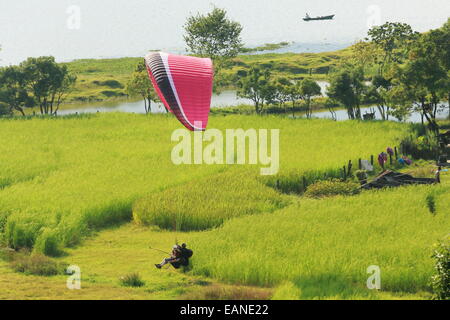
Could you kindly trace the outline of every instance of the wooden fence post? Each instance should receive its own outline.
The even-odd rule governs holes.
[[[358,161],[358,169],[361,170],[362,169],[362,165],[361,158],[359,158]]]
[[[353,167],[352,163],[351,159],[350,161],[349,159],[348,165],[347,174],[350,178],[351,175],[352,165]]]
[[[371,162],[372,167],[374,164],[374,157],[375,156],[371,155],[371,161],[370,159]]]

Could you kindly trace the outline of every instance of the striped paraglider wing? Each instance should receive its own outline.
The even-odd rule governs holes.
[[[176,55],[159,52],[149,54],[145,57],[145,61],[150,78],[155,89],[161,100],[164,104],[177,118],[184,126],[190,130],[205,130],[207,125],[211,102],[213,79],[213,68],[212,61],[208,58],[201,58],[186,56]]]

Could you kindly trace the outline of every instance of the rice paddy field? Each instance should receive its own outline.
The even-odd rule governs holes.
[[[180,126],[172,116],[110,113],[52,118],[20,118],[0,120],[0,236],[2,247],[25,248],[54,257],[55,261],[78,265],[83,269],[83,290],[65,290],[65,276],[40,277],[15,273],[6,262],[0,260],[1,299],[31,298],[96,299],[160,299],[228,297],[290,299],[405,299],[430,298],[429,279],[433,273],[432,245],[449,232],[450,180],[444,173],[441,185],[411,187],[377,191],[366,191],[356,196],[309,199],[301,196],[303,181],[309,183],[321,177],[338,176],[340,168],[350,160],[369,157],[399,143],[402,138],[411,134],[409,125],[391,122],[369,122],[293,119],[272,116],[212,115],[209,128],[280,129],[280,170],[276,176],[259,176],[260,165],[174,165],[170,159],[175,142],[171,142],[171,133]],[[148,245],[168,250],[176,239],[187,242],[195,251],[191,269],[185,273],[171,270],[158,270],[153,267],[165,254],[148,250]],[[125,288],[117,281],[124,273],[139,272],[146,285],[139,288]],[[382,290],[367,290],[367,266],[380,266]],[[435,210],[431,213],[426,198],[434,198]],[[33,288],[29,281],[43,284]]]

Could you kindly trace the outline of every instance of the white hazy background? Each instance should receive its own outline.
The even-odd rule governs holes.
[[[67,61],[71,59],[134,56],[143,56],[147,51],[156,49],[182,52],[185,48],[183,38],[183,25],[189,15],[208,12],[215,6],[227,9],[230,18],[239,21],[244,28],[242,36],[246,46],[252,46],[283,41],[318,44],[349,44],[364,37],[370,25],[381,24],[387,21],[408,23],[416,30],[421,32],[441,26],[448,18],[450,11],[450,0],[381,0],[377,1],[353,0],[226,0],[219,1],[207,0],[17,0],[0,0],[0,65],[16,64],[30,56],[53,55],[59,61]],[[305,13],[315,16],[336,14],[334,21],[303,22]]]

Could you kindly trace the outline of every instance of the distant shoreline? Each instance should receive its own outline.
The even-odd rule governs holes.
[[[268,43],[256,45],[248,45],[245,49],[251,49],[247,52],[243,52],[240,54],[254,54],[277,53],[320,53],[339,50],[348,47],[354,42],[326,43],[296,42],[297,41],[284,41],[277,43]],[[147,52],[154,51],[163,51],[178,54],[187,54],[186,50],[179,48],[162,48],[160,49],[152,49],[147,51],[143,51],[142,54],[130,55],[106,56],[82,57],[57,59],[57,63],[71,63],[80,60],[98,60],[111,59],[134,58],[142,58]],[[17,65],[17,63],[4,62],[7,58],[3,57],[5,47],[2,52],[0,50],[0,67],[12,65]],[[287,45],[283,45],[271,49],[270,46],[276,46],[283,43],[287,43]],[[251,51],[253,49],[262,48],[267,47],[267,49]]]

